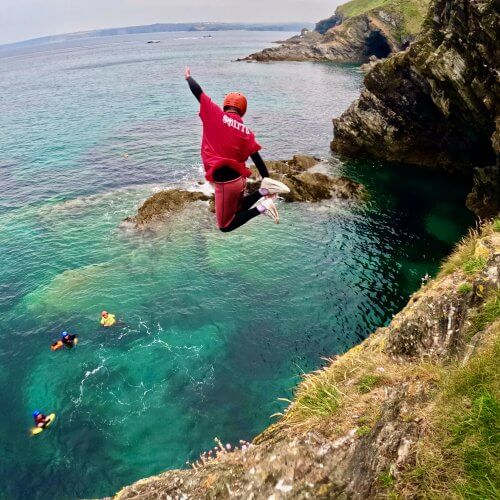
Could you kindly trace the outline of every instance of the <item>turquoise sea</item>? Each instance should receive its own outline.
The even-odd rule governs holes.
[[[277,398],[290,396],[302,373],[318,368],[325,357],[343,352],[389,320],[419,286],[424,275],[435,273],[439,262],[474,221],[463,205],[466,185],[438,173],[369,161],[348,161],[330,156],[331,122],[359,93],[363,78],[357,66],[298,63],[254,64],[232,62],[287,35],[282,33],[217,32],[211,40],[192,33],[154,34],[162,43],[147,44],[148,35],[120,36],[0,51],[0,498],[61,499],[103,497],[142,477],[184,465],[212,446],[214,437],[233,443],[253,437],[273,421],[269,416],[285,407]],[[321,204],[280,204],[281,225],[259,217],[232,234],[217,231],[212,215],[202,206],[193,206],[156,231],[139,234],[119,227],[152,192],[171,186],[194,187],[202,175],[198,153],[200,132],[196,103],[183,79],[183,68],[190,63],[194,77],[214,99],[221,100],[226,91],[239,90],[248,94],[250,105],[246,120],[263,146],[263,158],[288,158],[297,152],[321,155],[332,172],[350,176],[366,184],[371,199],[359,207],[332,200]],[[58,414],[52,428],[32,439],[28,434],[34,409]],[[48,347],[64,328],[80,336],[76,349],[53,352]],[[125,324],[110,331],[98,327],[102,308],[116,313]]]

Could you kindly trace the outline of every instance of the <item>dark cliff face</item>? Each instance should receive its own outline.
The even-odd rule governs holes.
[[[334,120],[334,138],[331,149],[347,155],[364,155],[440,168],[472,175],[474,168],[495,165],[498,152],[498,141],[494,140],[498,110],[499,94],[496,69],[499,53],[496,37],[498,26],[498,4],[493,0],[435,0],[430,9],[422,33],[409,49],[375,65],[365,78],[365,88],[360,97],[341,117]]]
[[[337,25],[341,24],[342,20],[342,16],[336,13],[334,15],[326,19],[319,21],[315,26],[315,31],[323,35],[329,30]]]

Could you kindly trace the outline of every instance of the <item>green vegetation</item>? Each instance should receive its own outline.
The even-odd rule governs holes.
[[[438,277],[448,275],[463,267],[465,263],[474,257],[475,245],[478,238],[478,232],[475,230],[470,230],[468,235],[462,239],[448,259],[442,264],[440,273],[439,273]]]
[[[357,385],[357,389],[361,394],[365,394],[370,392],[378,385],[384,380],[384,376],[378,375],[369,374],[362,377]]]
[[[493,228],[494,232],[500,232],[500,218],[495,218],[493,222]]]
[[[356,434],[357,436],[361,437],[366,435],[370,432],[371,428],[370,427],[366,425],[362,425],[357,429]]]
[[[471,292],[473,288],[471,284],[467,282],[465,282],[458,286],[458,288],[457,291],[462,294],[466,294]]]
[[[394,476],[393,478],[392,474],[388,471],[383,473],[378,477],[379,481],[384,488],[388,489],[393,487],[395,483]]]
[[[480,239],[491,234],[495,229],[495,222],[487,222],[478,229],[471,229],[468,235],[462,239],[448,259],[442,265],[438,278],[451,274],[459,269],[470,275],[476,274],[478,272],[483,270],[487,262],[488,249],[481,245]]]
[[[338,7],[338,11],[349,18],[365,14],[375,9],[383,8],[385,12],[392,14],[395,18],[400,20],[400,30],[399,37],[402,38],[408,35],[416,35],[420,30],[428,9],[429,0],[352,0]]]
[[[467,330],[467,336],[469,339],[481,331],[485,329],[488,325],[493,324],[496,320],[500,318],[500,292],[497,291],[496,293],[492,294],[480,308],[471,316],[470,321],[471,323]]]
[[[383,6],[388,3],[392,3],[392,0],[352,0],[338,7],[338,9],[344,16],[348,17],[352,17],[363,14],[375,8]]]
[[[278,423],[296,427],[310,427],[315,422],[327,421],[334,413],[338,422],[338,429],[351,429],[355,426],[371,428],[376,414],[379,409],[378,405],[372,405],[368,401],[382,397],[379,391],[373,390],[378,386],[390,382],[393,376],[392,365],[387,367],[387,356],[381,352],[381,338],[374,337],[355,347],[331,364],[315,372],[305,375],[303,380],[296,389],[293,400],[290,405],[283,414],[277,414],[283,417]],[[384,374],[374,374],[378,368],[382,366],[386,367]],[[352,411],[352,403],[360,403],[356,411]]]
[[[414,35],[420,32],[421,29],[428,10],[429,0],[416,0],[410,1],[400,0],[399,2],[405,23],[406,32],[410,35]]]
[[[443,371],[432,419],[432,428],[428,437],[421,442],[417,455],[418,459],[416,468],[404,476],[401,485],[407,495],[417,491],[420,498],[500,498],[500,373],[498,369],[498,360],[500,356],[500,325],[497,324],[496,333],[493,344],[481,350],[464,366],[457,365],[454,369]]]
[[[462,268],[465,273],[470,274],[474,274],[484,269],[488,261],[483,257],[471,257],[463,263]]]
[[[330,415],[338,409],[341,401],[340,394],[335,385],[335,384],[323,378],[306,377],[305,381],[299,386],[293,407],[295,415],[299,417],[302,421],[312,417],[322,417]]]

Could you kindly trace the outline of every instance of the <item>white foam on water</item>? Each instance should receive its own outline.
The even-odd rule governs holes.
[[[106,360],[101,358],[101,364],[92,370],[87,370],[84,375],[83,379],[80,381],[79,390],[79,395],[76,399],[71,397],[72,402],[74,403],[75,407],[79,406],[83,400],[84,388],[85,382],[91,377],[97,373],[102,369],[107,369],[104,364]]]

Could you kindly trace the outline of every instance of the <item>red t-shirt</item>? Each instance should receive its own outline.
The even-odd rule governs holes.
[[[248,177],[252,174],[245,163],[248,158],[262,148],[256,141],[253,132],[245,126],[240,116],[235,113],[226,113],[203,92],[200,98],[200,110],[199,115],[203,124],[203,133],[201,149],[201,155],[206,174],[206,179],[210,182],[214,182],[213,174],[216,169],[224,165],[233,168],[244,177]]]

